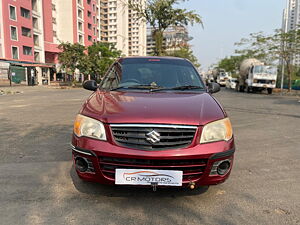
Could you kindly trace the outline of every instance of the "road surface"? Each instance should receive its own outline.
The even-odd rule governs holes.
[[[72,167],[70,145],[73,120],[81,105],[91,92],[82,89],[62,90],[34,87],[26,89],[22,94],[0,96],[0,224],[40,224],[120,224],[124,225],[143,224],[170,224],[175,225],[190,224],[271,224],[300,224],[300,104],[297,98],[260,94],[249,94],[223,90],[215,96],[224,106],[232,121],[236,140],[235,164],[230,178],[223,184],[195,190],[158,189],[157,193],[149,189],[113,187],[83,182],[78,179]]]

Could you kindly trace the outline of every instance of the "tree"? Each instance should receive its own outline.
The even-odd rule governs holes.
[[[73,44],[67,43],[62,43],[58,46],[61,51],[59,54],[59,60],[61,64],[63,69],[74,74],[75,69],[79,69],[82,74],[86,75],[91,75],[93,79],[98,80],[102,77],[109,66],[113,63],[115,59],[121,56],[121,51],[117,50],[114,44],[110,43],[104,43],[96,42],[89,46],[85,47],[77,43]]]
[[[187,11],[186,9],[182,9],[174,7],[185,0],[146,0],[146,4],[137,3],[133,0],[129,0],[129,8],[137,12],[138,16],[138,20],[142,19],[148,23],[151,27],[153,31],[152,30],[152,34],[155,44],[154,55],[160,56],[165,53],[164,40],[163,34],[166,29],[171,26],[185,26],[191,24],[198,23],[202,24],[201,17],[193,11]]]
[[[247,58],[252,58],[248,56],[250,55],[236,55],[228,57],[227,57],[219,61],[219,62],[217,66],[219,68],[221,68],[228,72],[235,73],[236,73],[236,70],[238,70],[242,61]]]
[[[85,52],[85,47],[82,45],[78,43],[72,44],[68,42],[62,42],[58,47],[59,51],[60,49],[61,51],[58,55],[58,59],[61,64],[62,69],[65,69],[67,73],[71,73],[73,75],[75,71],[75,70],[82,61],[85,56],[84,50]]]
[[[176,57],[185,58],[192,62],[195,67],[199,68],[201,66],[198,61],[198,60],[193,53],[193,52],[190,47],[191,46],[184,46],[177,50],[171,51],[167,51],[166,54],[167,56],[171,56]]]
[[[292,66],[294,56],[300,52],[300,29],[292,30],[288,32],[284,32],[280,29],[276,29],[274,34],[269,35],[265,35],[262,33],[250,34],[250,39],[244,39],[236,45],[241,46],[246,46],[246,48],[238,51],[243,53],[251,51],[255,57],[260,58],[264,58],[265,61],[270,62],[278,61],[283,63],[287,69],[289,89],[291,92],[292,84],[293,64]]]
[[[255,58],[260,60],[269,61],[268,54],[266,47],[266,35],[261,32],[257,32],[259,33],[251,33],[249,38],[244,38],[240,40],[241,41],[234,44],[239,48],[242,47],[244,48],[240,49],[235,50],[235,53],[241,56],[245,56],[245,58]]]
[[[120,51],[116,49],[114,44],[110,43],[108,43],[94,42],[94,43],[86,48],[86,54],[82,61],[79,64],[78,68],[83,74],[92,76],[92,78],[99,81],[102,76],[103,78],[103,76],[109,67],[115,60],[117,58],[121,56],[121,51]]]

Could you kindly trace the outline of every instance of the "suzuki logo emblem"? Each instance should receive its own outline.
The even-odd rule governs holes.
[[[153,144],[154,144],[160,141],[160,134],[154,130],[152,130],[152,131],[146,134],[146,138],[147,136],[146,140]]]

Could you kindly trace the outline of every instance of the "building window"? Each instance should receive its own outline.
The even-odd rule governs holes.
[[[39,28],[38,23],[38,18],[34,17],[32,18],[33,20],[33,28],[38,29]]]
[[[87,0],[87,4],[91,5],[89,4],[91,4],[91,0]]]
[[[92,41],[92,36],[88,35],[88,40],[91,41]]]
[[[24,27],[20,28],[22,29],[22,36],[31,37],[31,29]]]
[[[80,31],[84,30],[81,28],[83,27],[81,22],[78,22],[78,30]]]
[[[9,7],[9,16],[11,20],[16,20],[16,7],[11,5]]]
[[[82,10],[78,9],[78,17],[82,19]]]
[[[30,19],[30,11],[29,10],[22,7],[21,8],[21,15],[22,17]]]
[[[35,11],[37,11],[37,0],[32,0],[32,9]]]
[[[34,46],[39,46],[39,36],[34,34],[33,36],[34,42]]]
[[[11,26],[10,29],[11,36],[11,40],[13,40],[17,41],[18,40],[17,33],[17,28],[13,26]]]
[[[82,5],[82,0],[78,0],[77,3],[80,5]]]
[[[52,10],[55,11],[56,11],[56,5],[52,3]]]
[[[32,47],[24,46],[23,47],[23,54],[26,55],[32,55]]]
[[[89,11],[87,11],[87,14],[90,19],[91,17],[91,12]]]
[[[18,48],[19,47],[14,47],[13,45],[12,50],[12,58],[15,59],[19,59]]]
[[[40,62],[38,61],[40,61],[40,56],[39,52],[34,52],[34,61]]]
[[[56,37],[57,37],[57,31],[53,30],[53,36]]]
[[[82,44],[83,44],[83,36],[81,35],[79,35],[79,43]]]

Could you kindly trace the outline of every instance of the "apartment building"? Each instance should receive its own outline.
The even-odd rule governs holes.
[[[137,13],[128,8],[128,0],[101,0],[100,5],[100,19],[101,41],[106,42],[114,43],[116,45],[117,49],[122,50],[122,53],[127,56],[142,56],[146,55],[146,23],[139,19]],[[135,0],[135,1],[145,5],[145,0]]]
[[[164,39],[164,43],[163,43],[166,50],[167,51],[172,51],[177,50],[181,47],[188,46],[188,41],[190,41],[192,37],[189,37],[187,28],[183,26],[171,26],[164,31],[163,35]],[[155,47],[155,42],[153,38],[153,29],[154,28],[148,27],[147,32],[147,55],[151,55],[153,54],[153,50]]]
[[[287,0],[287,4],[286,8],[283,13],[283,17],[282,28],[285,32],[291,31],[289,30],[299,29],[300,23],[300,0]],[[293,64],[300,66],[300,55],[295,55]]]
[[[18,75],[22,82],[29,82],[33,73],[32,70],[37,70],[35,84],[47,84],[51,81],[56,81],[55,71],[59,70],[58,54],[59,52],[58,46],[60,42],[80,43],[86,46],[98,41],[114,43],[118,49],[122,51],[123,55],[129,56],[134,55],[146,55],[146,23],[137,18],[137,14],[128,8],[128,0],[0,0],[0,60],[4,63],[19,67],[14,69],[24,68],[24,72],[12,72]],[[0,64],[0,79],[8,75],[8,68],[2,70]],[[135,0],[144,4],[145,0]]]

